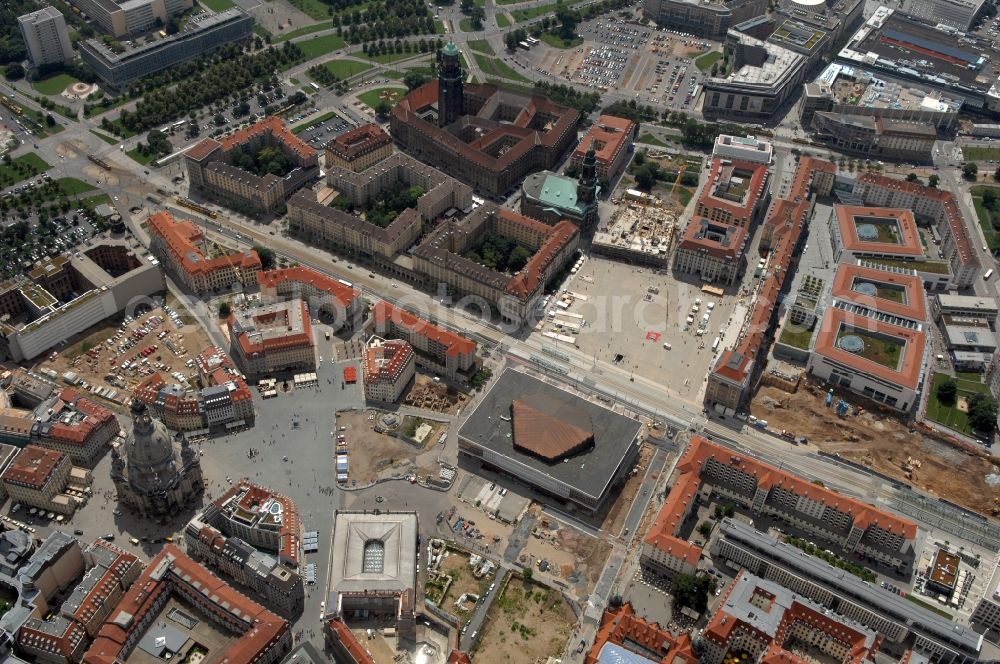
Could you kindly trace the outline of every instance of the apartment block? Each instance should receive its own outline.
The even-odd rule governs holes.
[[[409,343],[402,340],[383,340],[374,336],[368,343],[364,358],[363,368],[365,395],[367,399],[387,403],[396,403],[415,376],[415,355]]]
[[[381,299],[374,305],[373,316],[375,333],[381,337],[404,339],[417,351],[416,364],[442,374],[453,380],[468,382],[476,366],[477,343],[460,335],[449,331]]]
[[[231,355],[246,375],[257,376],[292,370],[314,371],[316,365],[315,344],[309,310],[302,299],[239,308],[233,312],[227,322],[231,343]]]
[[[329,323],[336,332],[346,325],[352,326],[360,316],[364,306],[360,291],[341,280],[335,279],[303,266],[297,266],[271,270],[258,274],[258,283],[262,300],[266,302],[275,302],[280,299],[299,298],[307,301],[310,311],[329,318],[323,322]]]
[[[392,139],[382,128],[372,122],[358,127],[335,137],[325,146],[325,165],[327,169],[335,168],[342,168],[356,172],[362,172],[393,154]]]
[[[23,449],[0,477],[5,491],[12,501],[40,509],[47,512],[55,512],[61,514],[72,514],[78,505],[71,496],[62,493],[70,481],[72,466],[70,458],[59,452],[30,445]]]
[[[73,53],[64,16],[56,9],[51,6],[45,6],[37,11],[18,17],[18,20],[28,56],[28,61],[33,69],[44,65],[63,63],[73,58]]]

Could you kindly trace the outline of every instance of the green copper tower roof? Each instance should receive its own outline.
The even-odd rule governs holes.
[[[450,41],[442,50],[443,55],[448,56],[456,56],[459,54],[459,50],[454,42]]]

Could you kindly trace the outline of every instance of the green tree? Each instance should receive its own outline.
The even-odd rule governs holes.
[[[5,79],[13,81],[23,79],[25,75],[24,67],[19,63],[13,62],[6,65],[5,70]]]
[[[918,182],[920,181],[918,176],[916,173],[910,172],[906,177],[906,181],[911,182]]]
[[[415,89],[423,85],[429,81],[429,77],[418,71],[410,71],[402,78],[409,91]]]
[[[978,173],[978,165],[974,162],[969,162],[964,164],[962,168],[963,177],[968,180],[976,180]]]
[[[937,399],[943,404],[947,406],[952,406],[956,403],[957,393],[957,383],[950,378],[938,384],[936,392]]]
[[[173,16],[168,19],[166,26],[166,30],[165,30],[168,35],[172,35],[177,34],[180,30],[180,22],[177,16]]]
[[[941,180],[937,174],[931,174],[928,179],[928,185],[933,188],[936,188]]]
[[[262,270],[270,270],[275,267],[276,259],[276,255],[273,249],[256,244],[252,247],[257,253],[261,261]]]
[[[1000,182],[1000,166],[998,166],[993,175],[993,179],[996,181]]]
[[[645,164],[636,170],[634,176],[637,188],[647,192],[651,191],[657,180],[657,176],[655,171],[649,167],[649,164]]]
[[[580,18],[579,12],[568,6],[561,0],[557,3],[555,11],[555,18],[560,24],[558,34],[565,40],[571,40],[576,37],[576,26],[578,25]]]
[[[375,105],[374,110],[377,116],[384,117],[388,115],[391,111],[391,107],[389,103],[384,99],[380,99]]]
[[[711,522],[705,521],[700,524],[698,528],[698,532],[707,540],[711,534],[713,528]]]
[[[522,576],[527,580],[531,580],[533,576],[533,570],[530,566],[522,567]]]
[[[474,30],[483,30],[483,22],[485,18],[485,12],[483,8],[477,5],[473,7],[471,14],[471,23]]]
[[[56,122],[54,116],[53,118],[52,114],[48,113],[47,115],[46,113],[45,120],[46,126],[51,127],[55,126]]]
[[[224,116],[217,112],[214,116],[213,121],[215,125],[221,127],[226,123]]]
[[[968,420],[971,427],[976,431],[991,435],[996,430],[998,407],[997,403],[990,395],[983,393],[975,393],[969,401],[968,412]]]
[[[697,576],[681,574],[675,577],[673,587],[674,606],[678,608],[688,607],[700,613],[704,612],[707,608],[709,592],[714,592],[716,583],[714,577],[702,574]]]
[[[231,306],[228,301],[224,301],[219,304],[218,309],[218,313],[220,318],[228,318],[231,314]]]

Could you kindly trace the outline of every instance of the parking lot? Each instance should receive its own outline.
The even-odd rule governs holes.
[[[50,354],[38,365],[38,370],[54,380],[75,384],[95,395],[118,404],[126,403],[136,385],[149,375],[159,372],[167,382],[191,386],[197,383],[198,376],[194,358],[210,344],[205,332],[197,325],[185,323],[173,309],[166,307],[156,309],[134,319],[130,316],[111,319],[105,324],[86,331],[61,350]],[[73,380],[68,379],[68,374],[76,376]]]
[[[660,104],[677,109],[690,109],[697,100],[698,87],[705,75],[694,65],[694,57],[712,50],[722,50],[718,44],[665,29],[649,28],[608,15],[582,23],[577,30],[585,42],[579,48],[567,51],[539,45],[526,52],[519,50],[514,57],[516,62],[523,59],[526,66],[542,74],[563,77],[580,84],[602,91],[615,90],[626,93],[638,102]]]
[[[356,127],[354,123],[347,120],[335,111],[333,116],[306,129],[299,133],[298,137],[315,149],[320,150],[335,137]],[[299,124],[308,123],[310,115],[317,117],[321,117],[327,113],[320,114],[317,112],[312,114],[302,113],[287,119],[290,124]]]

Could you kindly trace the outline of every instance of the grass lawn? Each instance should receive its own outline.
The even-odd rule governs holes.
[[[154,154],[143,155],[137,148],[126,152],[127,155],[135,161],[142,165],[148,165],[156,159],[158,158]]]
[[[304,123],[294,126],[292,129],[293,134],[298,134],[335,116],[335,113],[331,111],[321,115]]]
[[[106,96],[98,102],[98,105],[92,107],[92,109],[88,112],[85,106],[85,117],[91,117],[104,113],[119,106],[123,105],[129,102],[130,100],[127,95],[120,95],[122,96],[110,98]]]
[[[29,178],[48,169],[50,165],[33,153],[28,153],[17,158],[13,158],[10,165],[0,163],[0,182],[7,182],[8,186]],[[34,167],[34,171],[24,175],[19,172],[14,164],[23,164]]]
[[[723,54],[718,51],[711,51],[700,56],[693,61],[700,71],[707,71],[711,69],[712,65],[719,61],[723,58]]]
[[[342,38],[334,34],[297,42],[307,60],[313,59],[344,47],[346,43]]]
[[[289,4],[301,10],[311,18],[318,21],[328,21],[329,17],[328,10],[329,6],[318,0],[288,0]]]
[[[516,22],[522,22],[554,12],[557,4],[550,4],[532,8],[516,10],[513,10],[511,13]]]
[[[273,39],[273,43],[283,42],[298,37],[303,36],[331,28],[331,24],[327,22],[317,24],[303,27],[283,33]]]
[[[389,53],[381,54],[371,59],[381,64],[386,64],[409,58],[411,58],[421,54],[419,52],[415,53],[407,53]]]
[[[400,80],[406,76],[404,72],[393,70],[388,70],[381,72],[385,77],[395,80]]]
[[[107,143],[113,145],[118,143],[117,139],[95,130],[90,130],[90,134],[91,133]]]
[[[439,20],[435,20],[434,22],[436,34],[444,34],[447,32],[443,21]]]
[[[485,75],[511,79],[511,80],[523,82],[531,82],[527,78],[517,72],[501,60],[488,57],[479,53],[474,53],[475,60]]]
[[[583,43],[583,37],[575,37],[571,40],[567,41],[555,34],[547,32],[541,35],[540,39],[545,43],[555,48],[564,49],[574,48]]]
[[[393,93],[391,97],[386,99],[389,103],[392,106],[407,93],[405,88],[391,87],[384,87],[370,90],[358,95],[358,99],[374,110],[379,101],[383,99],[383,94],[388,94]]]
[[[58,95],[64,91],[66,87],[80,81],[75,78],[66,74],[57,74],[38,81],[32,82],[32,87],[39,92],[45,95]]]
[[[977,372],[966,372],[956,371],[956,377],[959,379],[976,383],[982,382],[982,374]]]
[[[506,13],[497,13],[496,18],[497,26],[502,29],[510,26],[511,22]]]
[[[231,0],[199,0],[199,4],[201,4],[215,12],[219,12],[234,7],[235,3]]]
[[[56,182],[67,196],[78,195],[96,189],[96,187],[86,182],[70,177],[57,179]]]
[[[518,4],[516,3],[524,2],[524,0],[497,0],[496,4],[501,5]]]
[[[929,419],[949,427],[969,434],[973,433],[968,423],[967,413],[961,411],[955,406],[949,406],[940,402],[937,397],[937,387],[949,378],[947,374],[938,373],[933,376],[930,394],[928,398],[926,414]],[[958,396],[968,398],[978,392],[989,394],[989,387],[985,384],[978,380],[972,381],[959,378],[956,382],[958,386]]]
[[[667,147],[667,144],[662,141],[651,134],[647,132],[639,136],[637,142],[660,147]]]
[[[104,204],[111,204],[111,198],[107,193],[102,193],[97,195],[80,199],[79,200],[80,206],[91,207],[95,207]]]
[[[467,45],[474,51],[490,56],[494,56],[495,52],[486,40],[470,40]]]
[[[263,40],[269,37],[273,38],[273,35],[269,31],[259,24],[255,24],[252,29],[253,34],[260,36]]]
[[[460,30],[463,32],[475,32],[477,31],[473,26],[470,18],[461,18],[459,24]]]
[[[927,418],[956,430],[971,434],[972,430],[969,426],[969,417],[955,406],[948,406],[937,400],[937,387],[950,377],[946,374],[934,374],[934,378],[931,384],[931,392],[927,399]],[[958,396],[968,398],[977,392],[989,394],[990,390],[989,386],[978,380],[972,381],[959,378],[954,382],[958,383]]]
[[[371,67],[366,63],[352,60],[340,59],[335,59],[325,63],[324,66],[328,71],[339,79],[346,79],[369,70]]]
[[[992,220],[992,215],[989,209],[984,206],[981,197],[973,197],[974,207],[978,218],[979,224],[982,230],[988,246],[990,250],[994,252],[1000,249],[1000,235],[994,230]]]
[[[962,149],[964,159],[967,161],[977,161],[1000,160],[1000,148],[967,146]]]
[[[931,274],[948,274],[950,269],[947,263],[938,261],[924,261],[920,262],[878,258],[867,258],[866,260],[882,265],[910,270],[914,270]]]

